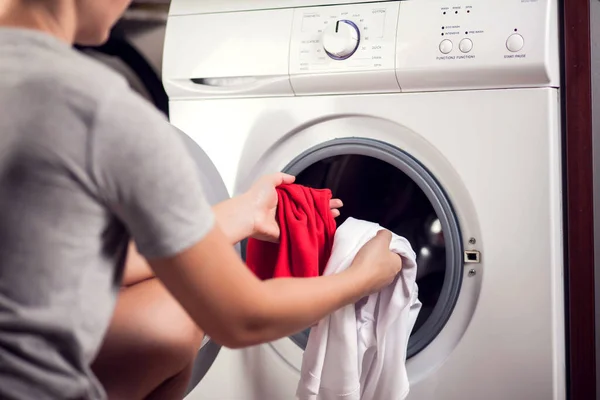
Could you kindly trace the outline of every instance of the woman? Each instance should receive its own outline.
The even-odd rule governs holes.
[[[90,366],[104,342],[104,348],[94,367],[101,377],[113,357],[122,361],[156,348],[157,352],[144,366],[144,372],[126,383],[139,390],[121,392],[122,384],[115,385],[115,396],[180,397],[191,357],[200,340],[201,333],[183,317],[176,320],[188,326],[190,335],[180,349],[171,341],[173,330],[142,325],[152,317],[136,306],[163,297],[155,304],[186,315],[215,341],[225,346],[239,348],[282,338],[307,327],[344,305],[350,304],[390,283],[401,269],[401,259],[389,251],[391,234],[384,231],[362,248],[349,269],[338,275],[308,279],[277,279],[261,282],[247,269],[232,245],[249,236],[276,241],[280,231],[275,219],[277,185],[294,182],[294,177],[279,173],[261,179],[246,193],[211,208],[206,201],[194,163],[170,126],[157,111],[131,91],[122,77],[73,50],[72,44],[97,45],[105,41],[112,26],[128,6],[128,0],[4,0],[0,4],[0,260],[0,399],[105,399],[107,394]],[[157,278],[120,291],[127,250],[132,239]],[[166,370],[165,358],[175,350],[182,356]],[[166,327],[172,312],[161,312]],[[171,293],[181,309],[168,296],[162,285]],[[119,291],[120,299],[113,317]]]

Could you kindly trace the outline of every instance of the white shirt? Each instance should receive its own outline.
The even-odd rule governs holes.
[[[416,256],[409,242],[404,238],[394,235],[389,248],[403,258],[403,269],[391,285],[353,305],[346,306],[321,321],[311,331],[304,355],[297,395],[300,400],[403,400],[409,393],[409,384],[405,366],[408,340],[421,307],[418,297]],[[362,246],[384,228],[374,223],[348,218],[337,230],[330,259],[323,275],[336,274],[348,268]]]

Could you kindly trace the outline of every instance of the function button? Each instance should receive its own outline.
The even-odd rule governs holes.
[[[467,53],[471,51],[473,47],[473,43],[470,39],[466,38],[460,41],[459,46],[460,51],[464,53]]]
[[[453,44],[451,40],[445,39],[440,43],[439,48],[440,52],[444,54],[447,54],[451,52],[453,47]]]

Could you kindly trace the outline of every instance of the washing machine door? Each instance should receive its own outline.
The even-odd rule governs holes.
[[[342,215],[336,219],[339,226],[349,216],[377,223],[408,239],[417,255],[419,297],[422,307],[407,345],[407,366],[413,379],[417,380],[442,364],[459,344],[474,314],[480,292],[483,273],[480,263],[483,242],[476,212],[468,190],[454,167],[432,142],[409,128],[392,120],[361,115],[344,115],[337,118],[320,119],[308,122],[268,147],[263,146],[260,151],[244,150],[251,154],[259,154],[237,168],[250,171],[239,182],[250,182],[267,171],[280,170],[296,176],[296,182],[311,187],[332,189],[333,195],[345,201]],[[310,331],[306,330],[268,344],[277,356],[299,374],[301,368],[303,351],[306,347]],[[464,274],[466,268],[476,270],[475,274]],[[256,143],[250,137],[247,143]],[[257,137],[264,134],[262,129]]]
[[[425,166],[407,152],[388,143],[368,138],[353,137],[336,139],[319,144],[301,153],[286,166],[283,170],[296,176],[298,182],[314,187],[329,187],[336,197],[344,199],[346,216],[351,215],[358,218],[376,222],[396,233],[407,238],[417,253],[419,296],[422,306],[408,344],[407,357],[411,358],[430,344],[442,330],[452,313],[460,292],[464,269],[462,234],[453,205],[441,184]],[[306,348],[309,330],[291,336],[292,341],[302,348]],[[338,225],[346,218],[340,215]]]
[[[462,234],[454,208],[447,194],[437,179],[416,159],[404,150],[378,140],[356,137],[336,139],[320,143],[302,152],[288,162],[282,171],[296,176],[296,183],[316,188],[329,188],[335,196],[344,200],[343,214],[336,219],[339,226],[350,214],[357,218],[376,222],[396,233],[407,238],[417,253],[419,296],[422,306],[408,344],[407,357],[411,358],[429,345],[441,331],[451,316],[461,289],[464,268]],[[310,328],[289,337],[301,350],[307,346]],[[247,241],[243,241],[241,257],[245,258]]]
[[[200,172],[200,177],[205,194],[210,204],[214,205],[229,198],[228,191],[218,171],[206,153],[186,134],[180,130],[173,127],[184,143],[186,148],[194,160]],[[186,392],[186,396],[198,385],[214,362],[220,350],[220,346],[206,337],[200,348],[193,367],[192,376]],[[239,254],[239,246],[236,248]]]

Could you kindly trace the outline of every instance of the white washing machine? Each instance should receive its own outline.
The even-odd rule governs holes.
[[[308,186],[329,188],[346,203],[340,221],[349,216],[376,221],[409,239],[418,254],[420,299],[424,305],[409,343],[407,364],[413,400],[544,400],[565,398],[565,336],[564,332],[562,198],[558,0],[416,0],[383,2],[319,0],[229,0],[209,1],[173,0],[166,32],[163,82],[169,96],[171,121],[204,151],[198,162],[214,165],[211,185],[225,185],[230,196],[244,191],[259,175],[287,170]],[[293,400],[308,332],[300,332],[290,338],[242,350],[222,349],[206,374],[187,399]]]

